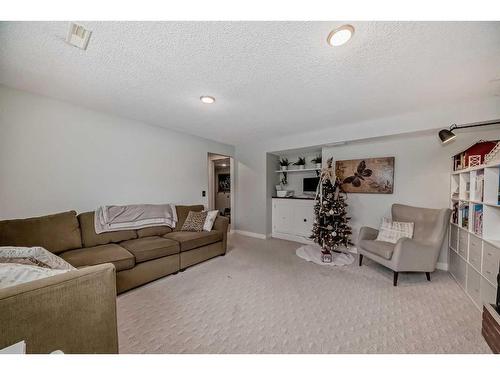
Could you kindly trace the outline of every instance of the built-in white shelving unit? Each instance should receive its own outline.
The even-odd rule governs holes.
[[[452,172],[450,184],[451,192],[450,207],[455,210],[450,223],[449,244],[449,272],[472,300],[477,307],[481,310],[484,303],[494,303],[496,299],[497,277],[499,271],[500,253],[500,204],[499,200],[500,168],[499,164],[479,166]]]

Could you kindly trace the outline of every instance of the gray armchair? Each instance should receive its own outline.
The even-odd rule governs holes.
[[[425,272],[428,281],[430,281],[430,273],[435,270],[441,247],[446,235],[451,213],[451,209],[432,209],[415,207],[398,204],[392,204],[392,220],[397,221],[414,223],[414,231],[413,238],[400,238],[396,244],[382,241],[376,241],[378,230],[368,227],[361,227],[357,243],[357,248],[359,255],[359,266],[362,265],[363,255],[389,268],[394,271],[394,286],[397,286],[399,272]]]

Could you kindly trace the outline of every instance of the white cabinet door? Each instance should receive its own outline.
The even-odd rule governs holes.
[[[495,303],[496,299],[496,288],[489,283],[486,279],[482,277],[481,280],[481,299],[482,303],[492,304]]]
[[[285,199],[273,199],[272,215],[273,225],[273,232],[292,234],[293,232],[293,227],[292,223],[293,219],[293,207],[290,201]]]
[[[482,306],[481,299],[480,288],[481,276],[472,266],[468,265],[467,276],[467,291],[469,295],[473,300],[477,306]]]
[[[496,285],[497,283],[497,277],[499,269],[500,259],[500,250],[486,242],[484,244],[483,252],[482,273],[484,277],[486,277],[491,284]]]
[[[294,212],[293,222],[294,234],[304,237],[308,238],[311,234],[314,217],[313,206],[313,200],[302,200],[300,201],[295,201],[294,204],[295,207]]]

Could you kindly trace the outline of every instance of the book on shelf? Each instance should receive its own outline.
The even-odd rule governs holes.
[[[465,204],[460,208],[461,212],[461,226],[466,229],[468,228],[469,220],[469,206],[466,204]]]
[[[459,218],[459,207],[458,209],[459,204],[458,202],[454,202],[452,208],[452,223],[457,224],[458,226]]]
[[[465,200],[469,200],[470,198],[470,182],[468,181],[467,180],[465,189],[464,194],[464,198]]]
[[[484,183],[484,174],[480,173],[478,173],[475,180],[474,188],[474,192],[475,200],[482,201],[483,201]]]
[[[498,200],[497,204],[500,205],[500,174],[499,176],[498,195],[498,199],[496,200]]]
[[[476,205],[474,206],[473,219],[473,229],[474,233],[478,235],[482,235],[483,221],[483,206],[481,205]]]

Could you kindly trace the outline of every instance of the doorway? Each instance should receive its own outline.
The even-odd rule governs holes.
[[[208,208],[211,210],[218,210],[220,215],[228,218],[231,224],[231,216],[234,215],[232,208],[233,206],[233,160],[231,157],[223,155],[209,153],[208,156],[209,177],[208,186]]]

